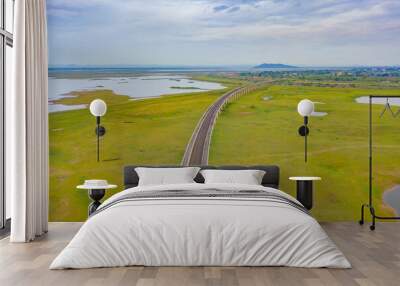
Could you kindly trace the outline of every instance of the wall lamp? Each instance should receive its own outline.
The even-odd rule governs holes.
[[[100,125],[100,117],[104,116],[107,110],[107,106],[105,102],[103,100],[99,99],[94,99],[90,104],[90,111],[92,115],[96,117],[96,126],[95,133],[97,137],[97,162],[101,161],[100,160],[99,150],[100,144],[100,137],[105,135],[106,131],[104,127]]]
[[[310,115],[314,112],[314,103],[308,99],[304,99],[299,102],[297,108],[299,114],[304,117],[304,125],[299,128],[298,131],[299,135],[303,136],[305,139],[305,162],[307,162],[307,135],[308,137],[310,131],[308,127],[308,119]]]

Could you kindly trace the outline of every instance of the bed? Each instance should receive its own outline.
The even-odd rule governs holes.
[[[139,181],[136,166],[127,166],[124,170],[124,178],[125,190],[107,199],[99,208],[84,224],[72,240],[50,265],[50,269],[110,267],[141,265],[148,266],[272,266],[350,268],[350,263],[317,222],[299,202],[289,195],[279,190],[279,168],[275,166],[225,166],[221,167],[201,166],[201,170],[264,170],[260,185],[252,185],[232,183],[205,183],[202,174],[198,173],[195,177],[193,183],[138,186]]]

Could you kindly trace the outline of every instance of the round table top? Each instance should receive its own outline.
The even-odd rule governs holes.
[[[77,188],[78,189],[96,190],[99,189],[112,189],[117,187],[117,185],[113,185],[109,184],[108,185],[100,186],[96,186],[82,185],[78,185]]]
[[[321,177],[305,176],[300,176],[296,177],[289,177],[289,180],[298,181],[310,181],[321,180]]]

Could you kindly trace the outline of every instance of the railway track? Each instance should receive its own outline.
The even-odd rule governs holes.
[[[255,88],[254,86],[246,86],[242,87],[239,87],[224,94],[215,101],[206,111],[198,123],[192,135],[186,148],[184,156],[182,160],[181,165],[186,166],[207,165],[212,132],[217,118],[219,114],[225,105],[227,103],[231,100],[237,98],[237,97],[247,93]]]

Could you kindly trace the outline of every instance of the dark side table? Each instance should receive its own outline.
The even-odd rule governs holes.
[[[85,183],[86,184],[77,186],[78,189],[86,189],[88,192],[88,194],[92,201],[90,205],[88,207],[88,213],[89,217],[93,212],[95,212],[97,209],[101,204],[100,200],[104,197],[105,193],[106,190],[115,188],[118,186],[116,185],[111,185],[106,183],[103,185],[92,185],[85,182]]]
[[[319,177],[290,177],[289,180],[296,181],[297,188],[296,193],[296,198],[306,209],[311,210],[313,206],[313,181],[321,180],[321,178]]]

